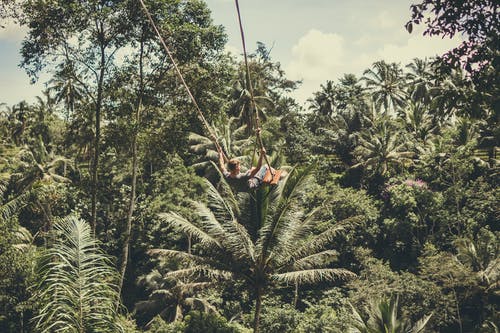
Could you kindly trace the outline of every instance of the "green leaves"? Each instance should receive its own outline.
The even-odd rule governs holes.
[[[65,331],[70,332],[119,332],[120,330],[115,321],[116,311],[115,305],[118,295],[116,289],[117,273],[114,269],[110,260],[99,248],[98,242],[92,237],[89,225],[85,222],[73,216],[58,221],[55,226],[56,238],[53,246],[46,251],[41,258],[40,281],[34,296],[41,304],[41,310],[35,319],[37,329],[41,332]]]
[[[422,333],[431,316],[432,315],[428,315],[419,320],[415,324],[411,324],[407,318],[402,318],[398,316],[398,305],[399,297],[396,296],[389,299],[373,300],[367,311],[369,316],[369,320],[365,320],[351,304],[354,321],[353,326],[354,332],[365,333]]]
[[[246,193],[239,196],[238,207],[234,207],[235,197],[232,191],[225,196],[208,183],[208,205],[193,202],[192,206],[198,218],[190,221],[173,212],[160,214],[161,218],[178,230],[192,235],[200,241],[192,247],[196,255],[181,255],[178,251],[166,250],[154,250],[150,252],[185,260],[182,267],[166,274],[171,277],[180,278],[195,276],[211,279],[230,278],[242,279],[250,291],[257,290],[257,304],[268,288],[275,288],[275,283],[315,283],[353,277],[356,275],[346,269],[328,267],[337,256],[337,252],[328,248],[334,236],[353,221],[348,221],[335,225],[318,235],[313,235],[312,232],[319,221],[314,218],[316,210],[305,216],[299,201],[311,179],[312,166],[301,169],[294,169],[275,187],[262,186],[253,196]],[[227,187],[223,186],[224,193],[231,190]],[[250,236],[255,228],[255,240]],[[258,319],[258,310],[255,315]],[[228,201],[223,197],[229,197]]]

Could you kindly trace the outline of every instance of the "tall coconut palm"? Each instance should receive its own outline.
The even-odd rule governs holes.
[[[24,101],[23,101],[7,109],[8,113],[8,119],[11,125],[10,133],[12,139],[17,146],[23,141],[23,135],[26,129],[27,125],[28,116],[29,108],[28,104]]]
[[[328,80],[325,85],[320,85],[320,91],[314,93],[314,97],[307,100],[310,104],[309,109],[315,113],[321,116],[329,117],[333,116],[336,110],[337,98],[337,90],[332,81]]]
[[[18,170],[12,176],[15,181],[16,188],[20,193],[31,188],[36,182],[41,181],[45,183],[67,183],[71,180],[64,176],[64,172],[67,167],[71,167],[71,161],[61,156],[56,155],[52,152],[48,152],[42,140],[38,139],[35,145],[28,147],[24,147],[19,151],[18,156],[20,162]]]
[[[322,148],[326,147],[330,147],[334,148],[335,152],[345,165],[352,165],[353,156],[352,154],[355,148],[358,144],[359,131],[363,128],[364,123],[366,122],[365,118],[360,110],[349,105],[346,109],[341,111],[333,117],[331,126],[327,128],[320,128],[318,132],[325,135],[325,140]]]
[[[233,117],[228,120],[228,122],[220,126],[212,126],[219,143],[227,155],[233,157],[242,157],[248,153],[253,147],[254,140],[253,136],[248,136],[245,131],[245,126],[239,127],[238,126],[239,119]],[[210,137],[201,135],[196,133],[190,133],[189,138],[190,150],[197,155],[202,156],[202,159],[217,160],[218,158],[218,153],[214,143]]]
[[[70,63],[63,63],[53,77],[49,82],[50,86],[49,90],[53,90],[56,92],[55,99],[57,103],[63,102],[66,108],[66,116],[67,118],[74,113],[75,106],[78,100],[82,99],[85,93],[80,81],[75,78],[74,66]]]
[[[384,299],[378,302],[373,302],[368,309],[369,320],[364,320],[362,317],[354,307],[352,307],[354,322],[351,328],[350,332],[355,333],[420,333],[424,331],[425,327],[431,316],[431,315],[426,316],[413,324],[407,319],[398,316],[398,297],[392,297],[390,300]]]
[[[118,296],[116,282],[118,277],[111,261],[99,248],[98,242],[92,237],[89,225],[85,222],[73,216],[70,216],[59,221],[54,228],[57,234],[55,244],[43,254],[41,260],[40,280],[33,298],[42,303],[39,314],[35,319],[37,329],[41,332],[119,332],[115,319],[116,314],[115,303]]]
[[[390,167],[396,165],[408,165],[413,162],[411,158],[414,154],[406,149],[406,143],[402,138],[402,133],[392,121],[386,117],[381,117],[376,119],[372,127],[368,130],[362,132],[359,137],[359,143],[354,152],[360,162],[354,165],[353,168],[363,166],[372,173],[384,176],[390,171]]]
[[[438,79],[438,83],[431,91],[432,98],[431,105],[432,109],[435,110],[439,117],[443,120],[447,119],[459,112],[468,112],[468,104],[472,98],[474,93],[474,89],[471,89],[470,84],[467,80],[464,72],[459,69],[455,69]]]
[[[254,105],[248,84],[248,80],[245,79],[246,75],[242,70],[240,70],[239,77],[233,84],[231,96],[232,98],[232,104],[230,107],[229,113],[234,116],[239,120],[239,126],[245,126],[246,132],[248,134],[252,132],[256,125],[255,112],[258,112],[259,118],[265,122],[267,110],[274,108],[274,104],[271,98],[267,96],[266,91],[267,87],[258,85],[258,81],[252,81],[253,87],[253,97],[256,105]],[[255,79],[253,75],[251,79]]]
[[[199,241],[192,254],[180,251],[166,249],[155,251],[164,256],[186,260],[192,264],[167,274],[173,277],[191,276],[195,274],[217,280],[242,279],[255,298],[254,332],[259,332],[260,315],[262,307],[262,297],[278,283],[297,284],[317,283],[322,280],[330,280],[350,277],[354,274],[344,269],[328,266],[335,259],[336,251],[329,248],[332,237],[344,229],[351,220],[331,225],[327,230],[319,234],[312,234],[312,230],[320,222],[315,219],[316,210],[306,215],[297,203],[301,190],[309,181],[311,168],[300,171],[296,169],[278,186],[272,189],[265,187],[253,194],[242,192],[237,200],[225,182],[220,193],[211,184],[207,183],[209,199],[208,204],[193,202],[193,208],[199,217],[198,221],[189,221],[174,212],[164,213],[159,216],[172,226],[183,232],[190,234]],[[226,199],[222,198],[225,192]]]
[[[431,63],[426,59],[422,59],[414,58],[412,63],[408,64],[406,67],[409,71],[406,75],[406,79],[408,83],[408,92],[413,102],[420,102],[425,104],[429,104],[431,99],[431,92],[434,86],[434,83]]]
[[[372,68],[364,71],[362,80],[366,83],[367,93],[371,94],[374,103],[377,110],[381,110],[386,113],[395,112],[405,105],[407,97],[404,87],[405,84],[402,71],[398,64],[394,63],[389,64],[383,61],[378,61],[373,64]]]
[[[220,126],[212,126],[218,141],[228,158],[236,158],[245,164],[250,165],[256,161],[252,161],[252,151],[255,160],[255,151],[257,147],[255,135],[247,135],[245,126],[238,127],[238,118],[232,117],[224,124]],[[199,172],[201,171],[206,177],[211,179],[214,175],[211,161],[218,162],[219,157],[218,152],[213,141],[210,137],[201,135],[196,133],[190,133],[188,138],[191,152],[198,156],[192,166]],[[265,145],[265,138],[271,136],[273,133],[265,128],[261,131]],[[275,154],[270,154],[270,160],[275,158]]]

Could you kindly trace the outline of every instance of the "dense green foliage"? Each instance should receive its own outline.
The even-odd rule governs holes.
[[[2,1],[0,16],[15,16],[29,31],[22,47],[23,66],[34,79],[44,67],[52,73],[46,92],[32,104],[1,105],[0,124],[0,332],[51,332],[63,327],[72,332],[350,332],[490,332],[498,332],[500,294],[499,163],[498,91],[498,15],[488,15],[485,25],[475,9],[488,9],[498,14],[498,4],[487,0],[470,1],[470,7],[458,8],[455,1],[424,1],[409,12],[413,24],[423,23],[428,11],[434,12],[426,33],[447,35],[466,30],[470,43],[440,59],[416,59],[405,66],[378,60],[359,77],[346,73],[338,82],[327,81],[309,98],[306,111],[288,95],[301,84],[289,79],[263,43],[249,58],[255,101],[262,123],[262,138],[272,165],[288,172],[278,185],[245,192],[228,184],[216,167],[216,149],[163,52],[137,1],[23,1]],[[181,71],[225,151],[250,167],[255,146],[253,105],[243,64],[223,50],[226,39],[223,27],[214,25],[208,8],[202,0],[145,1],[166,37]],[[465,72],[453,60],[469,52],[468,65]]]

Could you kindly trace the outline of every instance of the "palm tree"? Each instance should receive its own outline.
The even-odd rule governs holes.
[[[26,146],[19,151],[18,155],[20,163],[17,172],[12,175],[15,180],[16,188],[19,192],[21,192],[31,188],[36,182],[40,181],[47,184],[54,183],[66,183],[71,182],[64,173],[67,167],[71,166],[71,162],[64,157],[56,155],[52,152],[48,152],[42,140],[38,139],[37,144],[30,147]],[[59,171],[64,171],[62,176]]]
[[[10,108],[7,108],[8,114],[7,118],[10,123],[11,129],[11,137],[15,144],[18,145],[22,142],[22,138],[27,126],[27,121],[29,108],[28,104],[24,101],[23,101],[15,105]]]
[[[332,117],[336,111],[337,101],[337,89],[332,81],[328,80],[325,85],[320,85],[320,91],[314,93],[314,97],[307,100],[310,104],[309,109],[313,111],[316,115],[327,117]]]
[[[230,107],[229,113],[237,118],[239,122],[239,126],[245,126],[246,133],[250,134],[256,125],[255,112],[258,112],[259,118],[263,121],[267,119],[266,111],[274,108],[274,104],[271,98],[266,95],[266,91],[267,87],[258,85],[258,81],[253,81],[253,90],[255,105],[253,105],[250,90],[247,84],[246,75],[243,70],[240,70],[239,77],[233,84],[231,96],[232,98],[232,104]],[[255,79],[253,75],[251,79]]]
[[[425,145],[433,138],[438,126],[434,123],[433,118],[429,111],[428,107],[424,103],[411,101],[406,106],[401,112],[400,116],[406,131],[412,135],[417,144],[421,144]]]
[[[232,117],[228,122],[220,126],[211,125],[213,129],[218,141],[228,158],[236,158],[246,165],[250,165],[256,162],[256,153],[257,145],[255,136],[248,136],[245,126],[238,127],[238,118]],[[205,136],[195,133],[190,133],[188,137],[190,151],[197,156],[192,165],[198,173],[203,173],[205,177],[211,179],[216,176],[212,167],[212,162],[218,163],[219,156],[213,140],[209,136]],[[268,159],[272,166],[282,158],[278,154],[272,153],[268,155]],[[264,145],[267,137],[271,136],[275,133],[264,128],[262,131]]]
[[[364,80],[366,84],[367,92],[372,95],[372,99],[377,110],[381,110],[383,108],[384,113],[395,112],[405,105],[407,97],[406,93],[404,90],[404,81],[402,75],[402,71],[398,64],[394,63],[389,64],[383,61],[378,61],[373,64],[372,69],[368,69],[364,71],[362,80]]]
[[[413,162],[411,158],[414,154],[406,149],[406,144],[402,138],[402,134],[399,129],[395,126],[391,120],[383,116],[376,119],[372,127],[368,130],[361,132],[359,139],[359,144],[355,150],[355,154],[360,162],[351,167],[355,168],[363,166],[369,170],[374,174],[378,174],[384,176],[389,172],[392,165],[407,165]]]
[[[245,126],[238,127],[239,120],[233,117],[226,123],[220,126],[211,125],[220,145],[228,156],[238,158],[242,158],[246,155],[253,149],[254,139],[251,135],[250,138],[246,133]],[[209,164],[206,160],[218,161],[218,153],[214,143],[210,137],[201,135],[196,133],[190,133],[188,138],[190,145],[190,150],[201,158],[204,162],[195,163],[195,168],[204,168]]]
[[[145,312],[150,316],[154,316],[158,315],[172,322],[182,319],[187,307],[191,309],[197,308],[206,312],[216,312],[216,309],[206,299],[196,296],[199,292],[211,286],[211,282],[197,281],[193,281],[193,279],[173,279],[169,277],[165,273],[155,269],[150,273],[145,276],[139,278],[138,283],[144,286],[151,291],[148,300],[136,303],[134,311]],[[154,254],[154,250],[149,253]]]
[[[10,177],[6,177],[5,175],[1,175],[0,182],[0,223],[13,217],[17,211],[27,204],[29,197],[32,193],[22,193],[18,195],[13,198],[7,200],[3,200],[8,187]]]
[[[80,81],[75,78],[74,66],[70,63],[64,63],[59,66],[59,69],[48,83],[52,86],[48,89],[56,91],[55,100],[58,103],[63,102],[66,108],[66,116],[67,118],[74,113],[75,106],[78,100],[82,99],[85,93]]]
[[[193,202],[193,208],[199,217],[198,221],[189,221],[174,212],[160,214],[161,219],[182,232],[190,234],[199,241],[196,247],[197,251],[191,254],[186,252],[166,249],[154,251],[164,256],[190,262],[190,265],[168,273],[169,276],[178,277],[198,275],[215,280],[242,279],[255,297],[254,332],[258,332],[263,295],[278,283],[297,284],[317,283],[317,281],[351,277],[355,275],[344,269],[327,266],[335,259],[336,251],[327,248],[333,237],[353,221],[349,220],[332,225],[325,231],[319,234],[312,234],[312,230],[320,222],[315,219],[315,214],[318,210],[305,214],[297,203],[301,190],[309,182],[311,167],[301,171],[295,169],[275,188],[263,187],[254,194],[241,193],[237,199],[223,179],[221,192],[208,182],[208,204]]]
[[[421,102],[425,104],[429,104],[431,99],[431,92],[434,87],[434,83],[431,64],[427,59],[421,60],[423,59],[414,58],[412,63],[409,64],[405,67],[409,69],[409,71],[406,75],[406,79],[408,83],[408,92],[413,102]]]
[[[71,162],[67,159],[61,156],[57,156],[52,152],[47,152],[43,140],[39,138],[36,145],[29,147],[24,147],[18,152],[19,166],[11,176],[15,192],[18,194],[26,193],[26,195],[39,193],[39,195],[35,195],[37,202],[39,208],[43,214],[45,221],[45,228],[48,232],[52,227],[52,206],[56,193],[56,186],[59,184],[65,184],[71,182],[65,175],[68,166],[71,167]]]
[[[49,144],[51,140],[51,131],[50,126],[55,120],[56,103],[55,99],[51,95],[51,90],[45,90],[42,92],[43,96],[36,96],[36,104],[32,105],[29,110],[29,138],[41,138],[45,144]]]
[[[476,274],[479,281],[480,288],[481,302],[480,306],[482,309],[478,312],[482,318],[485,314],[484,308],[492,302],[487,301],[491,297],[498,297],[500,294],[500,248],[497,236],[492,232],[485,229],[481,229],[478,234],[476,239],[462,238],[457,239],[454,243],[457,250],[457,259],[460,264],[470,268]],[[493,305],[493,309],[489,309],[492,314],[496,311]]]
[[[55,226],[57,237],[54,245],[43,254],[41,260],[40,281],[33,298],[42,303],[41,311],[35,319],[37,329],[41,332],[67,331],[72,332],[118,332],[119,328],[115,321],[115,303],[118,296],[116,283],[118,276],[110,259],[99,248],[98,242],[92,237],[90,228],[88,224],[74,216],[70,216],[59,221]]]
[[[447,119],[454,115],[460,111],[464,112],[468,111],[468,103],[472,100],[472,96],[474,93],[474,89],[471,89],[470,84],[467,80],[464,72],[459,69],[456,69],[437,79],[437,84],[432,88],[430,92],[432,96],[431,107],[437,114],[442,121]]]
[[[398,317],[398,297],[392,297],[390,300],[384,299],[378,302],[373,302],[368,310],[369,319],[365,321],[355,308],[351,306],[354,319],[351,329],[351,332],[356,333],[418,333],[423,332],[425,327],[431,316],[431,315],[426,316],[418,321],[414,324],[411,324],[408,319]]]

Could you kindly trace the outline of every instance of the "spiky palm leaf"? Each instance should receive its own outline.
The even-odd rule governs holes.
[[[74,216],[70,216],[59,221],[55,226],[57,236],[53,246],[42,255],[40,273],[40,281],[34,296],[35,300],[41,302],[41,308],[39,314],[35,319],[37,329],[41,332],[119,332],[120,328],[115,323],[117,292],[117,274],[110,260],[99,248],[98,242],[92,237],[90,225]]]
[[[409,320],[398,316],[398,297],[391,297],[389,300],[385,299],[378,301],[372,301],[372,302],[367,310],[369,318],[368,320],[364,320],[357,310],[351,305],[353,319],[355,319],[349,332],[356,333],[422,333],[432,314],[424,317],[416,322],[415,324],[411,324]]]
[[[457,239],[454,243],[458,252],[457,257],[458,261],[462,264],[470,267],[476,273],[484,288],[486,293],[500,295],[500,257],[499,259],[500,247],[498,244],[498,240],[495,234],[481,229],[480,233],[475,240],[464,238]]]
[[[355,151],[356,156],[360,162],[351,167],[355,168],[363,165],[374,173],[378,173],[383,176],[387,174],[391,165],[408,165],[412,163],[413,152],[406,151],[406,143],[402,138],[402,133],[396,129],[387,117],[382,117],[375,120],[373,127],[368,130],[363,131],[359,137],[359,144]]]
[[[208,205],[200,203],[193,203],[192,207],[199,217],[196,221],[188,221],[174,212],[165,213],[160,215],[166,222],[180,231],[190,233],[201,242],[197,246],[199,253],[192,255],[182,255],[174,251],[154,252],[166,256],[188,259],[191,263],[188,267],[168,273],[172,276],[204,276],[210,278],[220,278],[243,279],[250,290],[256,292],[257,302],[265,291],[278,282],[314,283],[321,281],[351,277],[355,274],[343,269],[328,266],[338,256],[336,252],[327,248],[334,236],[353,220],[333,225],[321,234],[315,235],[311,232],[319,222],[315,217],[315,211],[305,215],[297,201],[310,181],[312,167],[301,170],[293,169],[287,178],[274,188],[262,187],[254,195],[247,193],[233,194],[231,201],[226,201],[223,196],[215,187],[208,183]],[[233,209],[236,200],[238,204],[238,209]]]

